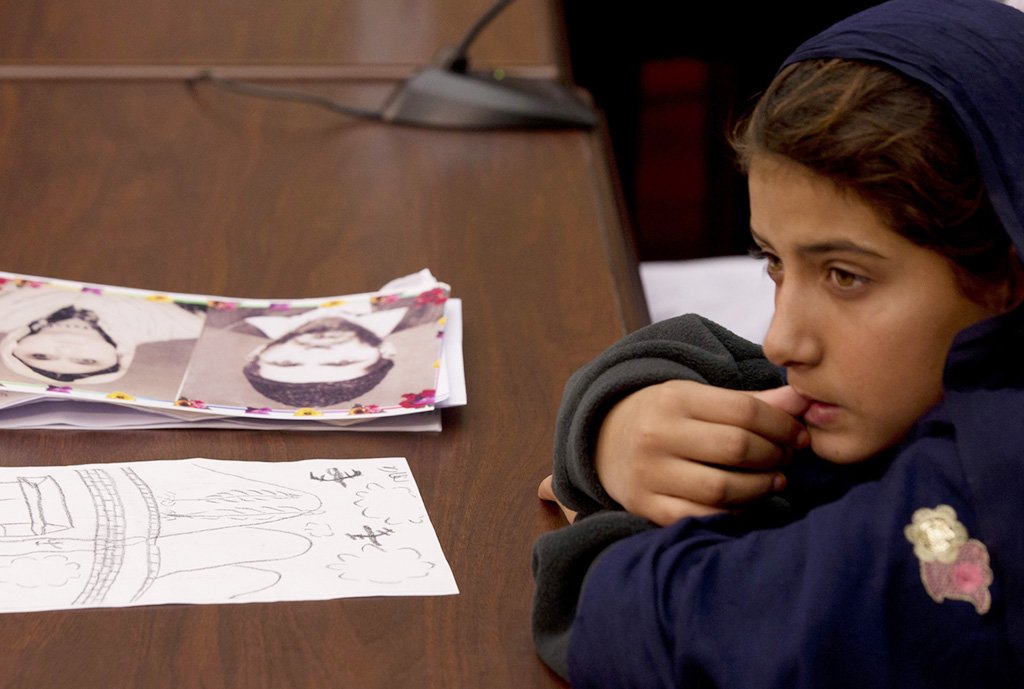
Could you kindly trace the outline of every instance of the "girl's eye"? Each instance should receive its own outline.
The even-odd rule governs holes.
[[[866,279],[854,273],[838,268],[829,268],[829,279],[833,285],[841,290],[850,290],[859,287],[868,281]]]
[[[777,256],[759,247],[754,247],[749,252],[750,256],[758,260],[762,260],[766,262],[766,271],[768,275],[773,281],[777,282],[781,279],[783,268],[781,259]]]

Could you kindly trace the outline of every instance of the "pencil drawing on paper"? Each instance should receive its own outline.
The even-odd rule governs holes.
[[[411,579],[427,577],[435,567],[435,563],[425,560],[420,552],[413,548],[400,548],[389,551],[372,542],[363,546],[359,553],[339,554],[337,563],[329,564],[328,568],[337,572],[337,576],[344,580],[372,582],[382,584],[398,584]]]
[[[404,460],[315,460],[275,463],[191,459],[63,467],[0,468],[0,611],[168,603],[208,603],[331,598],[361,595],[456,593],[455,585]],[[403,582],[434,577],[435,585],[403,588]]]

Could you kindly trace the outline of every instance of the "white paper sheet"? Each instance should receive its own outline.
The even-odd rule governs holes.
[[[762,343],[774,311],[774,285],[766,273],[764,264],[747,256],[729,256],[679,261],[655,261],[640,263],[640,274],[652,321],[656,322],[685,313],[696,313],[720,324],[752,342]]]
[[[255,462],[195,458],[87,465],[0,468],[0,612],[182,603],[201,604],[330,599],[361,596],[457,594],[458,589],[405,458]]]

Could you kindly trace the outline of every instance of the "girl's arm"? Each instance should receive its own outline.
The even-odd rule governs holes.
[[[645,327],[618,342],[572,376],[565,387],[557,422],[552,490],[563,505],[584,515],[602,509],[626,509],[664,524],[688,515],[710,513],[780,489],[778,467],[790,448],[800,446],[802,428],[793,416],[795,409],[785,409],[739,392],[775,388],[783,383],[779,370],[764,358],[760,347],[699,316],[687,315]]]

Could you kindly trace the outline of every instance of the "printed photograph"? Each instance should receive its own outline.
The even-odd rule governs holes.
[[[353,409],[370,413],[383,407],[431,405],[440,353],[439,327],[445,295],[438,290],[416,297],[298,308],[283,303],[279,308],[210,310],[194,359],[181,392],[181,406],[241,405],[254,411],[276,409]]]
[[[101,392],[119,392],[129,396],[173,400],[187,369],[206,316],[205,307],[152,300],[142,296],[104,292],[97,288],[73,289],[43,282],[5,281],[0,286],[0,380],[18,383],[43,383],[54,390],[80,389]]]

